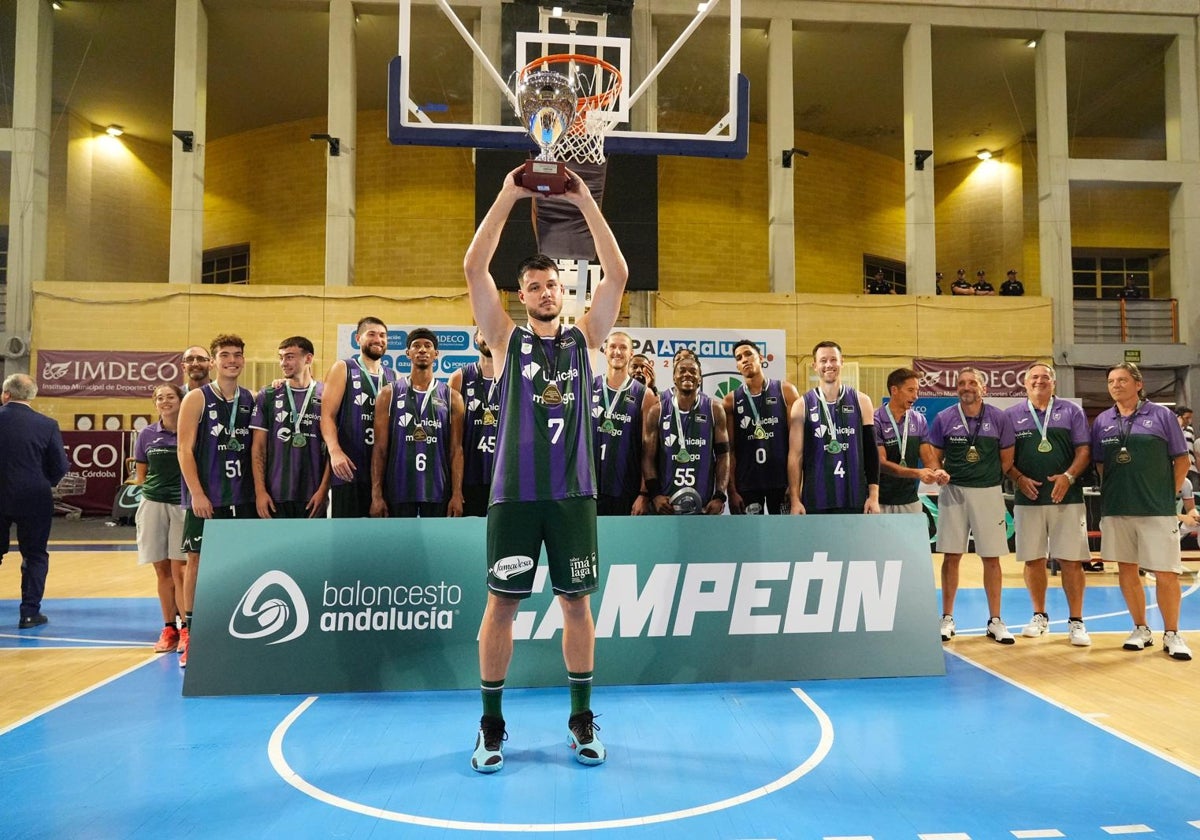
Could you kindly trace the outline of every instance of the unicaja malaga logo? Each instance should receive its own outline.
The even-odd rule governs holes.
[[[308,606],[300,588],[290,576],[280,570],[272,570],[265,573],[252,583],[240,600],[231,617],[229,624],[229,635],[239,639],[260,639],[282,635],[267,642],[268,645],[280,644],[298,638],[307,630],[309,619]]]

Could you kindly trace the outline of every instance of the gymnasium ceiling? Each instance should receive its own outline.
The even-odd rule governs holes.
[[[263,126],[320,116],[327,111],[327,3],[307,0],[206,0],[209,28],[208,136],[210,140]],[[174,0],[63,0],[63,8],[55,13],[54,101],[56,126],[64,105],[99,127],[117,122],[133,136],[168,142],[172,125]],[[850,143],[899,159],[903,153],[902,76],[902,27],[866,24],[821,25],[796,22],[794,37],[795,127]],[[1035,32],[933,28],[935,165],[968,158],[981,148],[1005,148],[1035,137],[1034,51],[1024,45]],[[1068,110],[1071,137],[1102,136],[1163,142],[1165,36],[1086,34],[1068,37]],[[398,23],[394,2],[358,2],[358,103],[361,111],[385,108],[387,61],[396,51]],[[741,67],[751,81],[751,121],[766,122],[767,21],[745,19]],[[448,61],[427,69],[425,101],[469,101],[472,82],[470,62]],[[0,3],[0,37],[6,110],[10,110],[15,1]],[[660,107],[696,107],[704,90],[659,90]],[[657,19],[661,42],[669,43],[686,21],[683,17]],[[418,22],[414,37],[437,52],[447,30],[424,31]],[[724,46],[716,39],[704,49],[724,54]]]

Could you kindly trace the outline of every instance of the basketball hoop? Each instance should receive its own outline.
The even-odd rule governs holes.
[[[561,135],[553,150],[556,156],[568,161],[602,164],[606,161],[603,149],[604,137],[610,127],[609,115],[616,104],[622,88],[622,75],[616,67],[599,57],[582,54],[556,54],[537,58],[525,65],[518,73],[518,85],[530,74],[542,70],[558,72],[572,80],[580,95],[577,100],[575,118],[569,129]],[[589,65],[592,72],[581,72],[579,65]]]

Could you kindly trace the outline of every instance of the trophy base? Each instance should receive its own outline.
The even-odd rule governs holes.
[[[568,179],[565,166],[562,162],[530,160],[525,162],[524,169],[514,175],[514,180],[517,185],[547,195],[558,195],[565,192]]]

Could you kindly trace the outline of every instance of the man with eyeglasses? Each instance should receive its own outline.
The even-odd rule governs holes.
[[[183,353],[182,364],[184,379],[183,387],[185,392],[198,389],[208,384],[211,380],[211,373],[212,363],[208,351],[203,347],[195,345],[187,348]]]

